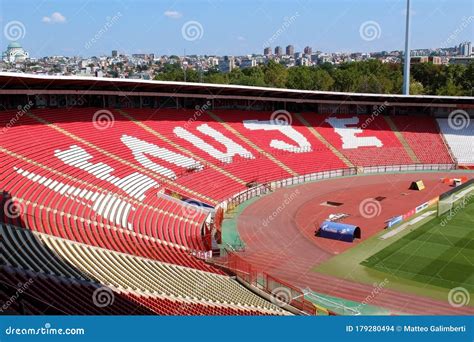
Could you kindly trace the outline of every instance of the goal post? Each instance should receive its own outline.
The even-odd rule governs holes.
[[[456,207],[460,206],[464,206],[472,199],[474,199],[474,179],[473,179],[441,195],[438,202],[438,217],[449,212],[451,213]]]
[[[446,197],[448,198],[441,199],[439,200],[438,205],[438,216],[441,216],[446,213],[452,210],[453,204],[452,200],[451,202],[451,197]]]

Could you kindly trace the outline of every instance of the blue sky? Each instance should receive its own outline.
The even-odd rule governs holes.
[[[238,55],[262,51],[266,41],[271,41],[271,46],[293,44],[296,51],[300,51],[307,45],[325,52],[394,50],[403,48],[405,0],[209,0],[183,0],[179,1],[153,0],[0,0],[0,24],[2,28],[0,46],[3,52],[10,38],[15,37],[35,57],[54,55],[74,55],[87,56],[109,54],[112,49],[127,53],[183,54],[184,49],[190,54]],[[412,0],[412,48],[438,47],[444,45],[452,46],[466,40],[474,40],[474,0]],[[365,23],[375,29],[375,36],[364,40],[359,29]],[[183,34],[183,24],[193,21],[189,32]]]

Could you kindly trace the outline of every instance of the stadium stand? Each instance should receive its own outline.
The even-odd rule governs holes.
[[[474,120],[467,120],[465,126],[457,126],[450,124],[450,120],[445,118],[439,118],[437,120],[442,133],[452,152],[458,163],[463,165],[474,166]]]
[[[2,207],[8,201],[14,212],[0,212],[1,232],[3,246],[0,300],[8,299],[19,284],[35,279],[25,292],[24,299],[8,308],[12,313],[91,314],[162,314],[283,315],[287,312],[249,291],[221,270],[194,256],[196,252],[208,252],[211,248],[209,236],[213,207],[223,200],[256,184],[267,183],[295,176],[356,166],[397,165],[424,163],[452,163],[453,159],[441,136],[434,120],[428,117],[394,117],[391,122],[383,116],[297,114],[286,122],[274,121],[271,113],[263,111],[217,110],[201,112],[173,109],[105,109],[91,108],[54,108],[32,109],[4,134],[0,135],[0,187],[6,191],[2,196]],[[116,300],[113,306],[102,309],[94,305],[90,299],[96,290],[104,286],[113,290]],[[458,160],[472,160],[472,155],[460,156],[466,145],[450,138],[440,121],[441,129]],[[0,126],[7,126],[15,112],[4,111],[0,117]],[[97,122],[94,115],[102,110],[108,113],[110,121]],[[76,307],[67,304],[72,297],[77,303]],[[472,127],[465,132],[472,135]]]
[[[305,126],[294,119],[278,124],[276,120],[272,120],[272,112],[228,111],[218,111],[212,111],[214,119],[219,119],[225,122],[223,125],[227,130],[244,139],[256,150],[264,155],[270,164],[258,166],[261,171],[268,167],[276,174],[266,176],[268,180],[282,179],[286,176],[310,173],[347,167],[346,165],[323,144],[311,134]],[[306,163],[300,163],[303,157]]]
[[[312,114],[305,114],[304,117],[326,140],[351,161],[355,166],[394,165],[398,165],[413,164],[414,162],[388,125],[383,116],[354,115],[320,116]]]
[[[30,118],[24,118],[26,124],[11,130],[27,139],[30,133],[36,137],[33,145],[20,139],[2,141],[1,152],[9,171],[2,181],[4,188],[9,188],[19,199],[23,198],[31,205],[25,205],[25,224],[40,231],[53,229],[49,233],[60,236],[61,231],[56,227],[61,226],[79,226],[78,230],[88,231],[84,226],[97,225],[129,230],[196,250],[206,250],[200,237],[202,224],[209,213],[201,208],[193,209],[187,218],[187,205],[168,198],[162,194],[158,195],[158,190],[153,187],[153,180],[149,176],[147,184],[141,185],[133,180],[146,176],[129,168],[130,161],[121,163],[114,162],[109,153],[101,149],[105,154],[93,154],[93,149],[82,149],[83,154],[88,153],[88,160],[81,160],[75,165],[71,160],[80,148],[72,148],[77,142],[47,126],[32,122]],[[81,164],[83,168],[88,161],[94,169],[92,173],[75,166]],[[138,187],[146,187],[151,195],[145,197],[143,189],[137,192]],[[37,210],[46,211],[46,215],[37,215]],[[70,151],[69,158],[60,153]],[[94,157],[100,161],[92,163]]]
[[[4,242],[5,252],[2,256],[2,264],[16,274],[20,283],[24,283],[21,278],[22,272],[34,272],[39,277],[46,275],[42,280],[48,279],[52,282],[58,282],[58,278],[65,278],[74,284],[88,282],[86,287],[105,286],[112,288],[125,296],[142,304],[150,304],[151,308],[162,307],[162,311],[170,313],[181,310],[179,306],[183,305],[183,311],[189,310],[201,314],[213,313],[230,314],[236,310],[253,314],[264,314],[283,315],[287,313],[283,310],[242,287],[230,277],[160,262],[89,246],[11,226],[2,224],[0,229]],[[51,296],[42,300],[44,302],[68,302],[55,297],[53,290],[33,292],[36,295]],[[78,299],[84,297],[84,293],[78,293]],[[220,310],[214,307],[220,306]]]
[[[123,294],[116,292],[113,299],[113,305],[108,305],[100,308],[95,305],[93,300],[94,296],[94,292],[100,290],[101,286],[89,282],[72,279],[30,271],[5,266],[1,266],[0,281],[4,290],[3,295],[7,298],[12,298],[17,292],[20,287],[22,290],[22,297],[18,300],[12,300],[9,308],[9,314],[58,315],[81,315],[85,314],[92,315],[145,315],[153,314],[155,312],[144,306],[141,306],[129,300]],[[74,301],[74,305],[71,305],[71,301]]]
[[[22,300],[11,301],[11,305],[2,314],[23,314],[40,315],[44,314],[97,315],[148,315],[152,314],[167,315],[263,315],[262,311],[244,308],[197,303],[190,300],[175,300],[164,297],[137,294],[132,292],[121,292],[114,288],[113,303],[99,308],[93,303],[94,292],[101,291],[103,287],[87,282],[49,275],[2,266],[0,277],[0,282],[3,288],[0,292],[0,297],[3,303],[7,303],[18,288],[22,288]],[[74,299],[74,305],[70,304],[71,299]]]
[[[452,163],[454,162],[442,138],[438,125],[434,119],[423,116],[395,116],[391,118],[414,152],[419,161],[426,164],[435,163]]]

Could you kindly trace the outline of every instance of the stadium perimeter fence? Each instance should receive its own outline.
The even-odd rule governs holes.
[[[290,306],[297,309],[301,312],[308,315],[317,315],[318,313],[331,314],[335,314],[322,308],[318,308],[310,301],[305,298],[305,292],[298,288],[269,274],[262,270],[257,268],[241,257],[232,251],[226,250],[226,255],[220,260],[224,262],[220,266],[225,268],[232,272],[240,281],[267,294],[273,303],[283,308]]]
[[[261,182],[231,197],[226,199],[220,203],[218,207],[221,207],[225,213],[244,202],[255,197],[263,195],[276,189],[292,186],[314,181],[346,176],[353,176],[359,174],[371,174],[384,173],[407,172],[438,171],[448,171],[456,169],[456,164],[411,164],[407,165],[397,165],[375,166],[354,167],[341,169],[324,171],[287,178],[277,181]]]

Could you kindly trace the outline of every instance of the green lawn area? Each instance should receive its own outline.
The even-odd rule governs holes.
[[[399,277],[431,285],[450,289],[454,287],[461,286],[474,293],[474,196],[463,209],[460,202],[453,208],[458,208],[457,213],[448,220],[448,215],[434,218],[420,227],[399,239],[390,245],[362,262],[360,264],[382,272],[388,272]]]
[[[371,285],[385,281],[387,288],[446,301],[450,290],[456,287],[465,287],[470,293],[474,293],[474,204],[472,199],[469,204],[447,222],[447,215],[439,217],[432,215],[410,226],[392,237],[381,240],[381,236],[387,233],[387,230],[381,232],[346,251],[313,268],[312,271]],[[427,211],[436,209],[431,206]],[[441,225],[444,219],[447,224]],[[472,299],[469,305],[474,305]]]

